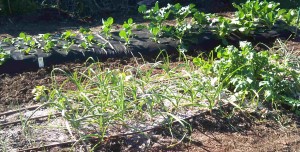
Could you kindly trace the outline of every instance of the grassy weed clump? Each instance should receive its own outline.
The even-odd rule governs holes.
[[[207,108],[212,104],[203,99],[207,97],[212,92],[206,93],[205,89],[210,84],[197,70],[193,71],[193,65],[187,65],[191,63],[186,62],[176,66],[170,66],[170,63],[157,62],[155,63],[144,63],[137,66],[138,67],[127,66],[122,69],[105,69],[101,67],[101,63],[96,63],[89,66],[84,71],[71,73],[66,72],[60,69],[54,69],[52,74],[53,82],[52,88],[37,88],[35,92],[39,98],[47,99],[50,103],[47,105],[53,105],[57,110],[61,111],[64,118],[70,123],[72,127],[78,130],[87,130],[99,133],[104,136],[112,132],[111,127],[122,128],[128,131],[138,131],[142,129],[173,122],[174,121],[179,121],[184,125],[182,118],[189,116],[201,108]],[[59,83],[55,80],[62,74],[68,77],[65,81]],[[44,93],[43,97],[40,92]]]

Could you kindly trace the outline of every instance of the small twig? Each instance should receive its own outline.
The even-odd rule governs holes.
[[[41,105],[36,105],[28,107],[27,107],[15,110],[5,111],[7,112],[0,113],[0,117],[3,116],[11,115],[12,114],[27,110],[33,110],[39,107]]]
[[[49,117],[54,116],[61,116],[61,113],[56,113],[54,114],[41,116],[35,117],[28,119],[29,120],[35,120]],[[16,120],[18,121],[11,122],[0,124],[0,128],[2,128],[10,125],[14,125],[20,123],[22,123],[22,120]]]
[[[96,36],[97,36],[102,40],[106,42],[104,43],[108,43],[111,48],[111,49],[115,50],[115,49],[109,41],[103,38],[100,34],[96,34]]]
[[[28,148],[29,149],[18,150],[18,152],[35,151],[38,150],[42,150],[46,148],[48,148],[60,146],[70,145],[78,141],[66,141],[68,142],[59,143],[51,144],[40,147]]]

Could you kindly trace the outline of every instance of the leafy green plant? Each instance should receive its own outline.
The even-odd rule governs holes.
[[[299,79],[300,74],[299,71],[294,69],[287,64],[282,64],[282,58],[278,54],[274,54],[270,55],[267,51],[256,52],[252,46],[250,42],[240,42],[240,49],[233,46],[222,47],[218,46],[215,50],[218,60],[214,60],[213,62],[206,62],[201,59],[195,59],[193,62],[209,73],[218,77],[219,81],[223,83],[223,85],[228,87],[228,89],[234,92],[241,92],[249,96],[254,96],[253,92],[257,93],[261,96],[266,100],[281,103],[279,102],[285,101],[286,98],[295,98],[300,90],[300,86]]]
[[[102,31],[105,35],[107,38],[111,38],[111,34],[112,26],[114,22],[114,19],[111,17],[110,16],[107,20],[103,20],[102,18],[102,25],[103,23],[102,30],[104,31]]]
[[[46,53],[50,52],[51,49],[55,46],[55,42],[52,38],[51,34],[49,33],[44,34],[42,36],[43,41],[44,39],[45,44],[42,49],[45,51],[43,52],[48,52]]]
[[[6,37],[8,38],[5,38],[1,41],[7,43],[10,45],[13,45],[15,43],[16,39],[17,38],[12,38]]]
[[[194,7],[196,6],[193,4],[191,4],[187,6],[182,7],[180,3],[178,3],[176,4],[171,7],[171,11],[174,16],[177,25],[181,25],[185,23],[184,22],[189,15],[195,13],[197,11]],[[199,13],[198,15],[200,15]]]
[[[61,38],[64,40],[69,41],[73,41],[73,40],[76,35],[76,34],[69,30],[65,31],[63,34],[62,32]]]
[[[173,34],[175,37],[179,39],[180,43],[182,43],[182,41],[183,37],[189,33],[192,27],[192,23],[186,20],[188,16],[197,11],[194,9],[195,5],[193,4],[191,4],[187,6],[183,7],[178,3],[171,7],[171,11],[174,16],[174,17],[176,21],[176,25],[175,25]],[[200,21],[199,13],[197,17]]]
[[[133,20],[134,19],[130,18],[128,20],[124,22],[123,26],[123,30],[120,31],[119,34],[120,37],[125,40],[125,44],[127,45],[130,44],[130,39],[132,36],[132,30],[134,23],[133,24]]]
[[[8,52],[4,51],[4,49],[0,47],[0,65],[3,65],[6,61],[6,60],[10,58],[10,54]]]
[[[289,25],[295,25],[297,24],[298,12],[298,11],[294,9],[290,9],[288,10],[282,9],[281,11],[283,12],[281,16],[280,15],[280,19],[282,19],[284,21]]]
[[[75,42],[75,40],[76,34],[69,30],[65,31],[63,34],[62,32],[61,39],[66,41],[66,43],[63,43],[63,44],[62,48],[68,51],[70,48]]]
[[[208,25],[209,27],[209,21],[211,17],[211,14],[206,14],[203,12],[195,11],[194,15],[193,13],[193,18],[194,22],[195,22],[197,23],[193,24],[194,26],[197,25],[198,32],[202,32],[204,28],[205,29]]]
[[[226,39],[227,36],[234,30],[232,26],[231,25],[231,20],[223,17],[218,17],[217,22],[216,29],[212,31],[216,33],[218,37],[222,40],[223,44],[227,45],[228,43]],[[246,32],[245,30],[244,32]],[[249,32],[248,30],[247,32]]]
[[[31,50],[38,47],[37,44],[38,44],[37,40],[33,37],[24,33],[25,32],[21,32],[19,35],[18,39],[23,40],[24,43],[27,48],[21,48],[21,51],[25,53],[25,54],[29,54]],[[19,48],[20,48],[20,46],[16,46]]]
[[[150,32],[153,36],[154,41],[157,42],[158,42],[158,37],[162,35],[163,34],[163,30],[165,27],[162,23],[168,19],[171,12],[171,9],[172,5],[169,5],[165,7],[160,8],[159,6],[159,2],[157,1],[154,6],[150,9],[148,11],[146,5],[143,5],[139,6],[138,11],[144,15],[144,19],[147,19],[151,21],[149,25],[148,24],[148,28]]]
[[[91,32],[90,29],[83,28],[81,27],[79,32],[83,34],[84,41],[79,45],[85,49],[87,49],[92,46],[92,44],[96,43],[95,38],[94,40],[94,36]]]
[[[261,26],[266,27],[269,29],[271,29],[279,18],[282,12],[278,7],[280,5],[279,3],[256,0],[249,0],[245,3],[240,5],[233,3],[233,6],[239,10],[235,13],[237,18],[234,22],[235,24],[239,26],[239,28],[238,28],[242,33],[249,34],[249,32],[254,30],[258,27]]]
[[[300,7],[298,10],[294,9],[288,9],[290,10],[283,9],[279,10],[282,12],[280,16],[280,19],[284,21],[285,21],[286,24],[290,26],[283,25],[282,29],[287,29],[291,31],[292,32],[296,33],[297,36],[298,28],[300,28],[299,20],[300,12]]]

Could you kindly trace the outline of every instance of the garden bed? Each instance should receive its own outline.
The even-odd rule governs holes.
[[[135,25],[130,17],[121,25],[112,26],[112,17],[102,21],[103,25],[89,29],[83,28],[55,33],[32,36],[21,32],[18,38],[1,40],[2,56],[0,74],[0,150],[26,151],[35,150],[43,150],[58,151],[62,149],[70,150],[137,151],[179,150],[202,151],[263,151],[272,150],[277,151],[286,150],[295,151],[300,148],[299,123],[299,79],[300,44],[295,22],[288,17],[273,16],[275,20],[251,20],[246,26],[245,17],[225,18],[195,11],[192,5],[184,7],[177,5],[160,8],[157,3],[151,10],[146,11],[144,5],[138,9],[150,21],[149,26]],[[169,22],[159,17],[168,18],[168,11],[174,16]],[[275,10],[275,4],[271,3],[270,9]],[[239,15],[248,9],[239,9]],[[43,63],[37,64],[42,57]],[[188,17],[193,11],[192,18]],[[262,2],[262,6],[269,6]],[[268,9],[261,9],[268,13]],[[110,31],[112,27],[117,31]],[[99,34],[99,29],[104,31]],[[157,13],[160,9],[162,14]]]

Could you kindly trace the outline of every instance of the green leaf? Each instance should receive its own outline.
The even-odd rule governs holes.
[[[201,63],[202,59],[198,57],[195,58],[193,58],[193,63],[197,66],[201,66],[201,65],[202,61]]]
[[[88,47],[86,43],[84,42],[82,42],[81,45],[84,49],[87,49]]]
[[[151,33],[155,36],[157,36],[159,34],[160,30],[158,27],[154,27],[151,29]]]
[[[123,26],[124,29],[126,29],[130,28],[130,25],[126,23],[124,23]]]
[[[30,40],[30,46],[33,47],[34,47],[36,43],[33,39],[31,42]]]
[[[133,19],[131,18],[129,18],[127,23],[129,24],[133,24]]]
[[[126,31],[122,30],[119,32],[119,36],[122,38],[126,39],[127,37]]]
[[[26,34],[23,32],[22,31],[19,35],[20,38],[25,39],[26,38]]]
[[[115,20],[111,17],[109,17],[106,22],[107,22],[108,25],[112,25],[114,21]]]
[[[147,10],[147,9],[146,5],[141,5],[140,7],[139,5],[138,12],[144,14]]]
[[[159,10],[159,1],[156,1],[155,5],[153,9],[154,12],[158,12]]]
[[[180,3],[176,3],[174,6],[174,7],[176,10],[180,10],[182,7]]]
[[[94,37],[91,33],[90,36],[89,34],[87,38],[90,43],[94,38]]]
[[[50,37],[51,36],[50,33],[45,33],[43,36],[44,41],[45,40],[48,40]]]
[[[79,32],[83,34],[86,34],[90,32],[90,29],[81,27],[80,28]]]
[[[31,51],[31,48],[29,47],[25,50],[24,51],[24,52],[26,55],[30,53],[29,52]]]

